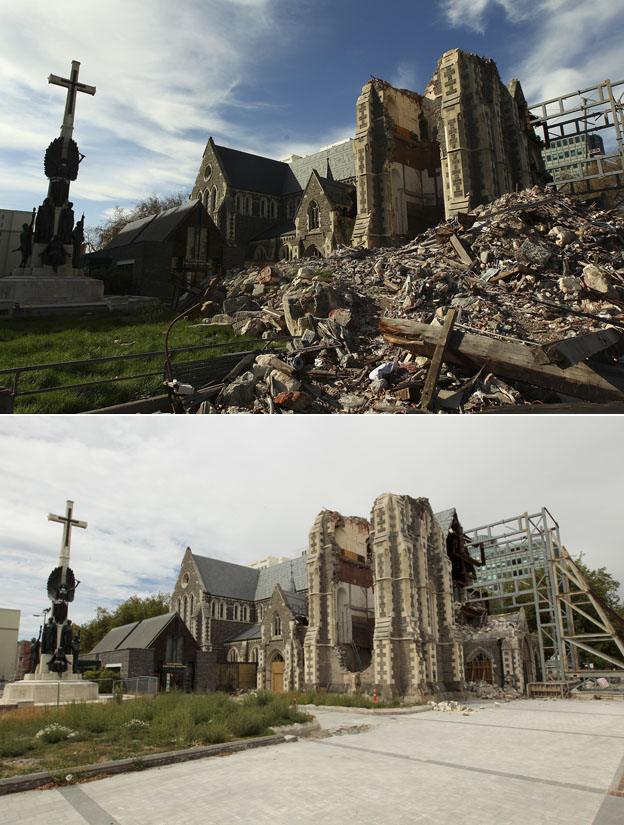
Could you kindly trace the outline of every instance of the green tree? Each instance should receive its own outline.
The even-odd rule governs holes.
[[[586,579],[593,593],[601,599],[611,608],[624,618],[624,603],[619,594],[620,583],[607,570],[604,566],[600,568],[593,570],[586,565],[583,561],[584,554],[582,553],[573,560]]]
[[[86,654],[113,628],[166,613],[170,611],[170,598],[168,594],[158,593],[154,595],[144,597],[133,595],[112,610],[101,607],[97,607],[95,617],[81,626],[81,647]]]
[[[116,206],[107,220],[95,227],[88,227],[85,233],[89,248],[96,250],[101,249],[111,242],[127,223],[156,214],[164,210],[181,205],[188,200],[188,195],[182,192],[178,192],[162,197],[153,193],[137,203],[134,207],[127,209]]]

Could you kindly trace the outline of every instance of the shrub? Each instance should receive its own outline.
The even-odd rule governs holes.
[[[128,730],[135,732],[140,732],[149,729],[149,722],[137,718],[133,718],[123,724],[123,727]]]
[[[36,733],[35,737],[40,740],[49,744],[54,744],[75,736],[76,734],[72,729],[55,722],[48,725]]]
[[[197,726],[195,733],[195,738],[198,743],[203,744],[218,744],[227,741],[230,735],[230,731],[227,724],[221,721],[209,722]]]
[[[249,707],[241,707],[239,711],[228,720],[228,724],[234,736],[241,737],[257,736],[265,732],[268,726],[267,721],[267,715],[265,711]]]

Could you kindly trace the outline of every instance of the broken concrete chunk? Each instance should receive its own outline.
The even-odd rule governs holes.
[[[342,327],[346,327],[350,324],[352,316],[351,310],[344,308],[338,308],[332,309],[329,313],[329,318],[334,321]]]
[[[537,266],[544,267],[550,260],[552,256],[552,251],[546,244],[527,238],[521,245],[518,250],[517,259]]]
[[[288,375],[294,375],[294,369],[277,356],[269,354],[263,354],[257,356],[255,360],[256,365],[267,368],[278,370],[287,374]]]
[[[270,386],[272,384],[274,392],[277,394],[285,392],[295,392],[299,390],[301,385],[299,381],[290,374],[274,368],[269,375]]]
[[[292,391],[290,392],[282,392],[278,394],[273,398],[274,402],[277,406],[297,412],[302,411],[309,407],[312,402],[311,397],[305,393],[300,391]]]
[[[605,295],[609,294],[612,288],[613,284],[612,280],[608,273],[593,264],[589,264],[584,267],[582,277],[585,284],[591,290]]]
[[[571,230],[565,227],[559,226],[555,226],[548,232],[547,237],[552,238],[559,247],[564,247],[578,239],[577,238],[576,234]]]
[[[583,283],[580,278],[569,276],[559,278],[558,282],[559,288],[564,294],[578,294],[581,290],[583,286]]]
[[[246,372],[223,390],[222,399],[223,406],[233,406],[242,407],[247,405],[253,403],[255,395],[254,390],[255,390],[256,378],[252,372]]]

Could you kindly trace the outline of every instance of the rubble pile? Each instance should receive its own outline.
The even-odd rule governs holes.
[[[262,354],[203,408],[210,412],[409,412],[418,408],[432,358],[387,340],[379,329],[381,319],[405,319],[440,328],[450,309],[457,309],[455,331],[475,333],[493,342],[515,342],[524,351],[574,336],[611,328],[624,332],[624,216],[602,210],[538,188],[509,195],[434,227],[402,247],[377,249],[341,248],[330,258],[280,263],[230,274],[208,293],[202,309],[202,324],[231,326],[236,333],[266,340],[271,354]],[[561,402],[561,390],[500,377],[485,362],[481,370],[445,362],[436,380],[435,410],[472,411],[519,404]],[[612,368],[621,368],[622,355],[613,349],[608,354]]]
[[[509,701],[513,699],[523,698],[522,692],[510,686],[504,688],[485,682],[481,681],[479,682],[466,682],[466,690],[473,694],[480,699],[488,699]]]
[[[438,702],[431,700],[428,703],[432,711],[445,712],[452,712],[461,713],[466,716],[470,715],[475,712],[475,709],[469,706],[453,700],[449,701],[442,701]]]

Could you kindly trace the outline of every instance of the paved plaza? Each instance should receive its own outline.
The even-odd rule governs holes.
[[[319,823],[457,825],[618,825],[624,824],[624,798],[612,795],[622,782],[624,767],[624,703],[602,702],[520,700],[506,704],[485,703],[471,716],[430,711],[405,715],[373,715],[319,709],[318,721],[333,735],[123,775],[55,790],[31,791],[0,798],[0,825],[49,825],[50,821],[73,825],[182,825],[196,821],[282,825]]]

